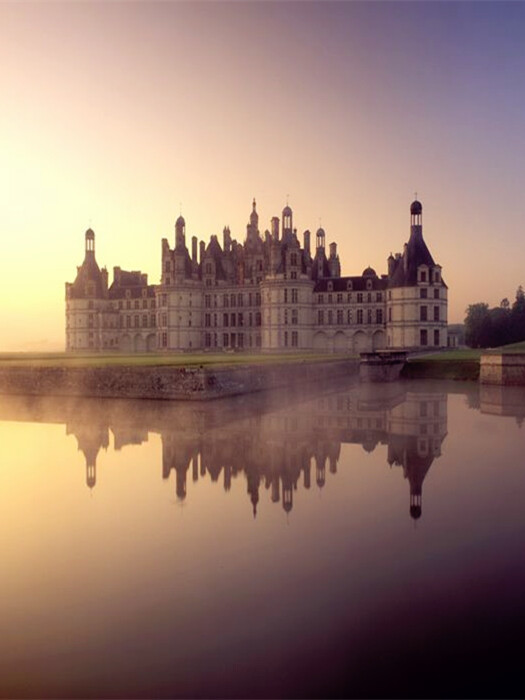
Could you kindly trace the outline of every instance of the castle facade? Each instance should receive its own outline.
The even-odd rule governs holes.
[[[261,234],[254,199],[244,243],[234,240],[228,227],[223,230],[222,246],[214,234],[207,245],[193,236],[189,252],[186,237],[186,224],[181,215],[176,221],[174,247],[164,238],[161,245],[162,267],[160,284],[150,285],[144,273],[114,268],[113,281],[109,287],[107,270],[99,268],[95,258],[95,234],[90,228],[85,235],[85,258],[73,283],[66,283],[66,351],[174,352],[202,350],[217,351],[237,350],[277,352],[291,351],[358,352],[387,348],[398,349],[442,348],[447,346],[447,285],[423,238],[422,205],[417,199],[410,206],[410,236],[402,252],[388,257],[386,274],[379,275],[369,266],[360,276],[342,276],[336,243],[331,243],[327,255],[324,229],[318,228],[312,249],[310,231],[304,231],[302,247],[293,224],[293,212],[287,204],[280,219],[273,216],[270,229]]]

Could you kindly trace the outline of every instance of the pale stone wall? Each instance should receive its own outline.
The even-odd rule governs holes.
[[[480,383],[485,384],[516,385],[525,385],[525,354],[482,354],[480,361]]]
[[[387,324],[387,347],[396,348],[434,347],[438,348],[447,347],[447,287],[440,285],[436,286],[419,284],[418,286],[394,288],[388,290],[386,309]],[[421,344],[421,330],[427,330],[427,346]],[[422,320],[421,307],[427,307],[427,320]],[[425,289],[427,293],[427,298],[421,298],[421,289]],[[438,309],[437,320],[434,320],[434,307]],[[434,290],[438,291],[440,297],[434,298]],[[436,331],[439,335],[437,344],[434,335]]]

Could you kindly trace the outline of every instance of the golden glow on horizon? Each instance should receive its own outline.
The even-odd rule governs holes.
[[[424,205],[424,235],[449,284],[449,322],[462,321],[466,305],[483,299],[494,305],[524,282],[523,211],[508,205],[502,220],[500,203],[520,201],[519,179],[512,174],[520,151],[493,133],[481,150],[476,139],[484,135],[483,105],[448,95],[440,76],[431,74],[426,84],[404,74],[408,59],[370,20],[336,22],[338,13],[364,11],[335,5],[328,11],[315,3],[302,6],[295,22],[283,21],[299,11],[276,3],[266,15],[258,5],[135,4],[53,5],[0,5],[0,43],[3,55],[0,82],[3,98],[0,127],[4,147],[0,169],[0,210],[2,214],[3,268],[0,285],[4,321],[0,327],[0,350],[64,347],[64,282],[72,281],[83,258],[83,233],[89,225],[96,231],[96,256],[100,266],[142,269],[153,283],[160,278],[160,238],[173,239],[173,227],[181,201],[188,234],[207,240],[229,223],[234,237],[243,241],[252,197],[256,195],[262,231],[282,211],[288,192],[298,232],[316,229],[321,217],[328,241],[337,241],[344,274],[358,274],[369,264],[382,274],[389,252],[401,251],[409,233],[409,203],[416,188]],[[477,110],[473,121],[467,109]],[[322,11],[324,24],[315,20]]]

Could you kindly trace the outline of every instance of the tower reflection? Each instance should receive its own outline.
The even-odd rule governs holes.
[[[85,457],[87,486],[92,490],[96,484],[97,458],[101,449],[108,449],[112,432],[115,450],[147,442],[149,433],[160,434],[162,448],[162,478],[168,480],[174,472],[176,498],[183,502],[188,496],[188,482],[208,478],[213,482],[222,481],[223,488],[228,492],[235,477],[244,476],[252,513],[256,517],[261,488],[267,490],[273,503],[280,503],[286,513],[290,513],[302,489],[324,488],[327,479],[336,478],[342,445],[360,445],[368,454],[380,446],[386,447],[385,461],[391,466],[400,466],[409,485],[409,512],[413,519],[421,518],[423,482],[434,460],[440,456],[443,442],[447,434],[447,394],[410,383],[378,385],[355,385],[343,391],[329,390],[306,399],[298,395],[258,395],[198,405],[148,401],[61,401],[32,397],[11,397],[2,412],[9,410],[23,420],[66,423],[66,435],[75,435],[79,449]]]

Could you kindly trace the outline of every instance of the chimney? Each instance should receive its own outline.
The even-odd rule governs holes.
[[[196,264],[197,264],[197,254],[198,240],[196,236],[192,236],[192,262]]]
[[[223,230],[223,248],[224,252],[230,252],[231,248],[231,234],[229,226],[225,226]]]
[[[280,240],[279,239],[279,218],[277,217],[272,217],[271,222],[271,228],[272,238],[276,241]]]
[[[304,251],[308,254],[306,255],[310,256],[310,239],[311,235],[309,230],[305,230],[303,234],[304,244]]]
[[[329,245],[330,254],[330,258],[332,258],[332,259],[337,257],[337,243],[333,242]]]
[[[204,241],[200,241],[200,262],[202,263],[204,258],[205,252],[205,243]]]

